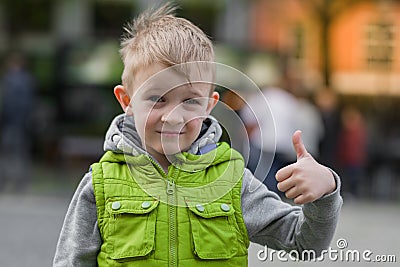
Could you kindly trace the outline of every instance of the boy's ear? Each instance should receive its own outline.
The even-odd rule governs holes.
[[[131,99],[128,93],[122,85],[116,85],[114,89],[114,94],[116,98],[120,104],[124,112],[128,115],[133,115],[132,111],[130,107],[130,103]]]
[[[214,107],[215,107],[219,100],[219,93],[217,92],[213,92],[210,98],[209,99],[206,111],[207,113],[207,115],[209,115]]]

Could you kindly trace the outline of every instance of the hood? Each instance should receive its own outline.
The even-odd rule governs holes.
[[[133,116],[126,116],[124,113],[114,118],[106,134],[104,145],[104,151],[111,151],[117,153],[126,153],[134,156],[147,153],[143,147],[135,126]],[[187,152],[191,154],[197,154],[201,148],[205,147],[208,145],[217,143],[222,134],[222,129],[217,120],[214,117],[210,116],[204,120],[200,134],[196,141],[195,141]]]

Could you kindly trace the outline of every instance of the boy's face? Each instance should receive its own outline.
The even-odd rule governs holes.
[[[135,77],[131,106],[134,117],[136,128],[145,149],[153,156],[172,155],[189,149],[200,133],[203,120],[209,115],[212,109],[217,104],[219,97],[217,92],[211,92],[211,85],[206,83],[188,83],[184,77],[160,64],[154,64],[138,71]]]

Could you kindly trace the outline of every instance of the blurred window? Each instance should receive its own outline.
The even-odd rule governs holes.
[[[52,25],[52,9],[53,1],[49,0],[28,0],[22,1],[8,0],[4,0],[5,15],[8,17],[6,26],[9,32],[14,34],[18,33],[35,32],[47,32],[51,31]]]
[[[293,48],[293,56],[295,60],[301,61],[303,58],[304,60],[304,47],[305,39],[304,28],[303,26],[299,24],[294,27],[293,32],[294,47]]]
[[[388,23],[375,23],[367,26],[366,34],[367,56],[367,64],[370,69],[391,69],[394,60],[395,36],[395,25]]]

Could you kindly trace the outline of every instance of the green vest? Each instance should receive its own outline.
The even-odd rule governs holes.
[[[244,163],[241,155],[224,143],[220,143],[216,149],[203,155],[194,155],[185,152],[179,155],[169,167],[167,175],[148,155],[128,156],[107,151],[99,162],[92,165],[93,184],[97,207],[98,223],[102,240],[101,249],[97,257],[99,266],[191,266],[247,266],[247,252],[249,241],[241,210],[241,191]]]

